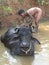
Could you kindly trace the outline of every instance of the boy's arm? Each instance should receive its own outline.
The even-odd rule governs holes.
[[[18,19],[19,24],[22,24],[24,20],[20,15]]]

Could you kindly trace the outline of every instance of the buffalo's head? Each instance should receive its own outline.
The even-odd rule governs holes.
[[[4,44],[6,47],[10,49],[11,53],[17,55],[15,54],[20,55],[34,55],[34,43],[36,42],[40,44],[40,42],[35,38],[33,36],[30,28],[28,27],[22,26],[24,27],[16,28],[12,28],[8,30],[5,34],[1,36],[1,40]]]

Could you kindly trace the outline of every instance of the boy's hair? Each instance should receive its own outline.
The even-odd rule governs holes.
[[[19,16],[20,15],[25,12],[23,9],[20,9],[18,12]]]

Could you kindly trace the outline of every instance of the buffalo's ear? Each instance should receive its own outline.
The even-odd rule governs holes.
[[[6,41],[3,39],[5,39],[5,35],[3,33],[3,36],[2,34],[0,38],[1,42],[2,42]]]
[[[41,44],[39,40],[33,37],[32,36],[32,41],[33,39],[34,43],[38,44]]]

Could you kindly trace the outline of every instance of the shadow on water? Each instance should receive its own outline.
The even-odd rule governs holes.
[[[38,33],[34,34],[35,37],[41,42],[41,46],[37,45],[35,45],[35,56],[34,57],[32,56],[14,56],[16,57],[11,56],[8,49],[4,47],[4,46],[0,41],[0,65],[49,65],[49,22],[43,22],[45,23],[40,23],[39,28],[39,29]],[[0,30],[0,34],[4,33],[7,29],[3,29],[5,30]]]

